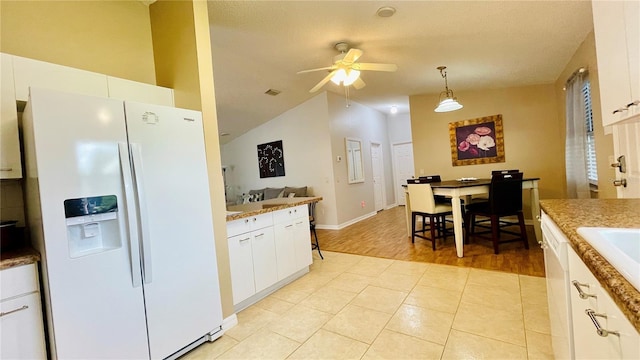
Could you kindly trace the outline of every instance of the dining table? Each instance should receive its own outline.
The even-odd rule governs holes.
[[[428,183],[432,188],[434,195],[439,195],[451,198],[452,211],[456,252],[458,257],[464,257],[464,248],[463,250],[464,239],[462,206],[462,199],[465,199],[465,204],[469,204],[473,195],[488,194],[491,182],[491,178],[483,178],[479,179],[472,179],[444,180],[440,182],[434,182]],[[539,178],[525,178],[521,181],[523,190],[529,189],[531,213],[536,238],[538,242],[542,241],[542,235],[540,222],[538,221],[540,214],[538,186]],[[405,191],[405,203],[407,234],[411,237],[411,211],[410,200],[408,191]]]

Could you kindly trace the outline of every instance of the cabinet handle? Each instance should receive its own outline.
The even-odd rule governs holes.
[[[265,235],[264,233],[261,233],[254,236],[257,238],[258,237],[261,237]]]
[[[251,239],[250,238],[250,237],[248,237],[244,239],[240,239],[239,242],[242,242],[240,243],[245,242]]]
[[[7,168],[0,168],[0,171],[13,171],[13,168],[9,167]]]
[[[12,310],[5,312],[0,312],[0,317],[3,317],[10,314],[24,310],[28,309],[30,307],[26,305],[23,305],[22,307]]]
[[[296,225],[300,225],[303,224],[303,221],[299,221],[301,222],[297,222]]]
[[[628,108],[620,108],[615,110],[611,113],[614,114],[618,113],[621,112],[619,113],[626,111],[628,111]]]
[[[631,108],[629,107],[640,105],[640,100],[636,100],[629,103],[626,105],[626,109]]]
[[[249,219],[245,219],[245,223],[248,223],[249,221]]]
[[[573,280],[572,283],[577,290],[580,298],[583,299],[587,299],[590,297],[597,298],[597,296],[592,294],[584,293],[581,287],[585,287],[589,288],[589,285],[587,284],[583,284],[577,281],[578,280]]]
[[[623,178],[624,179],[617,179],[613,181],[613,185],[617,187],[620,186],[627,187],[627,180]]]
[[[285,226],[285,228],[289,228],[293,226],[293,224]]]
[[[596,316],[598,317],[607,318],[606,314],[600,314],[591,309],[586,309],[585,314],[590,318],[596,329],[597,334],[602,337],[606,337],[610,334],[613,335],[620,336],[620,333],[616,331],[613,331],[602,328],[597,319],[596,320]]]

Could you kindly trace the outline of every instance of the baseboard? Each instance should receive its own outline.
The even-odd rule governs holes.
[[[373,212],[366,214],[357,218],[352,219],[344,223],[337,225],[323,225],[317,224],[316,227],[317,229],[330,230],[340,230],[346,227],[361,221],[369,218],[376,215],[378,213],[376,212]]]
[[[393,208],[399,205],[396,203],[392,203],[394,204],[388,205],[389,206],[385,207],[385,210],[388,210]]]
[[[232,315],[224,319],[223,318],[222,329],[223,333],[232,328],[238,324],[238,321],[236,313],[233,313]]]

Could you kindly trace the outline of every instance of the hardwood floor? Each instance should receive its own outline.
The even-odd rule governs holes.
[[[436,243],[436,251],[432,251],[431,242],[417,238],[415,244],[411,243],[411,238],[406,235],[405,214],[405,206],[398,206],[391,209],[381,211],[376,215],[340,230],[317,230],[321,249],[323,250],[401,260],[416,261],[503,271],[513,273],[545,277],[543,252],[536,240],[532,225],[526,227],[529,240],[529,250],[525,249],[521,242],[508,243],[500,245],[500,253],[495,255],[490,241],[475,241],[464,246],[464,258],[457,258],[453,236],[447,237],[446,241],[439,239]]]

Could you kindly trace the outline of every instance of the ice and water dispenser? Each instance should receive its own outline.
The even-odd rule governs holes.
[[[113,249],[121,247],[120,231],[118,221],[118,208],[117,197],[113,195],[102,196],[88,197],[72,199],[68,199],[64,201],[65,214],[69,247],[70,257],[75,258]]]

